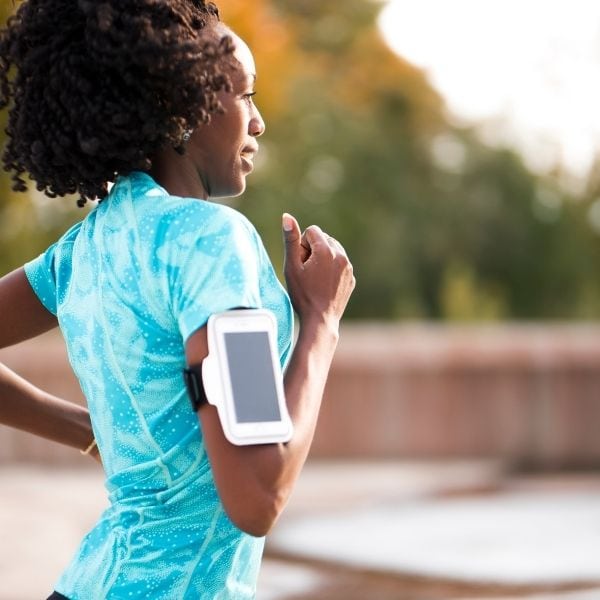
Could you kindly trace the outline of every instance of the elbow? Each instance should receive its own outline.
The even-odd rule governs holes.
[[[230,517],[235,526],[242,531],[252,536],[257,538],[266,536],[271,530],[276,520],[268,517],[262,517],[253,515],[247,517],[241,516]]]
[[[238,502],[225,504],[225,509],[232,523],[242,531],[254,537],[264,537],[270,532],[281,514],[285,505],[285,501],[280,495],[276,494],[262,493],[251,500],[248,498],[241,498]]]

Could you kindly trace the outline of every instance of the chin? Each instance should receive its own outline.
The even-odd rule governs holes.
[[[236,185],[232,185],[225,188],[225,187],[215,193],[211,193],[210,198],[233,198],[238,197],[244,193],[246,189],[246,184],[245,179]]]

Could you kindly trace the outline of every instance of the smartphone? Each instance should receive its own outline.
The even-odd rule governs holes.
[[[289,441],[293,434],[293,426],[288,412],[283,389],[283,378],[277,350],[277,321],[270,311],[263,309],[238,309],[211,315],[208,322],[209,355],[203,360],[202,375],[205,391],[209,402],[217,407],[224,433],[231,444],[242,445],[283,442]]]

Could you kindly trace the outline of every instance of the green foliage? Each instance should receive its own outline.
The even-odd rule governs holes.
[[[600,279],[596,275],[600,257],[600,161],[581,197],[571,197],[558,186],[558,177],[541,178],[529,172],[515,151],[485,147],[471,130],[457,128],[447,121],[443,102],[420,71],[391,53],[377,33],[376,19],[380,4],[367,0],[219,0],[223,18],[248,41],[255,53],[258,69],[257,102],[268,125],[255,171],[244,197],[234,202],[258,226],[276,266],[281,269],[282,249],[279,216],[284,210],[296,215],[303,227],[316,222],[341,240],[354,263],[358,285],[347,312],[352,318],[476,320],[600,318]],[[0,178],[0,268],[5,271],[34,255],[82,213],[72,208],[73,200],[48,200],[44,206],[11,193],[6,176]]]
[[[246,12],[257,11],[285,23],[288,34],[286,52],[294,68],[286,76],[287,95],[276,113],[264,112],[268,125],[263,143],[266,156],[240,206],[258,224],[274,257],[281,253],[277,220],[272,216],[286,210],[297,215],[304,226],[316,221],[345,244],[355,267],[358,285],[347,314],[355,318],[416,318],[464,320],[597,318],[600,314],[600,287],[593,268],[600,251],[600,200],[596,205],[598,226],[595,232],[588,223],[589,200],[568,197],[553,178],[541,178],[529,172],[515,151],[485,147],[472,130],[455,128],[446,120],[443,103],[427,82],[425,75],[391,53],[382,43],[376,31],[377,4],[366,0],[346,2],[309,0],[254,3]],[[268,55],[259,62],[258,105],[273,84]],[[247,21],[238,1],[220,1],[226,20],[230,4],[237,6],[233,28],[240,29]],[[263,44],[259,31],[251,35],[255,46]],[[600,165],[596,184],[600,198]]]

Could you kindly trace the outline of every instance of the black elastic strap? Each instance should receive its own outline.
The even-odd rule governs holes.
[[[197,412],[202,405],[208,402],[204,388],[201,373],[202,363],[198,365],[193,365],[184,369],[183,372],[184,381],[192,404],[193,410]]]

